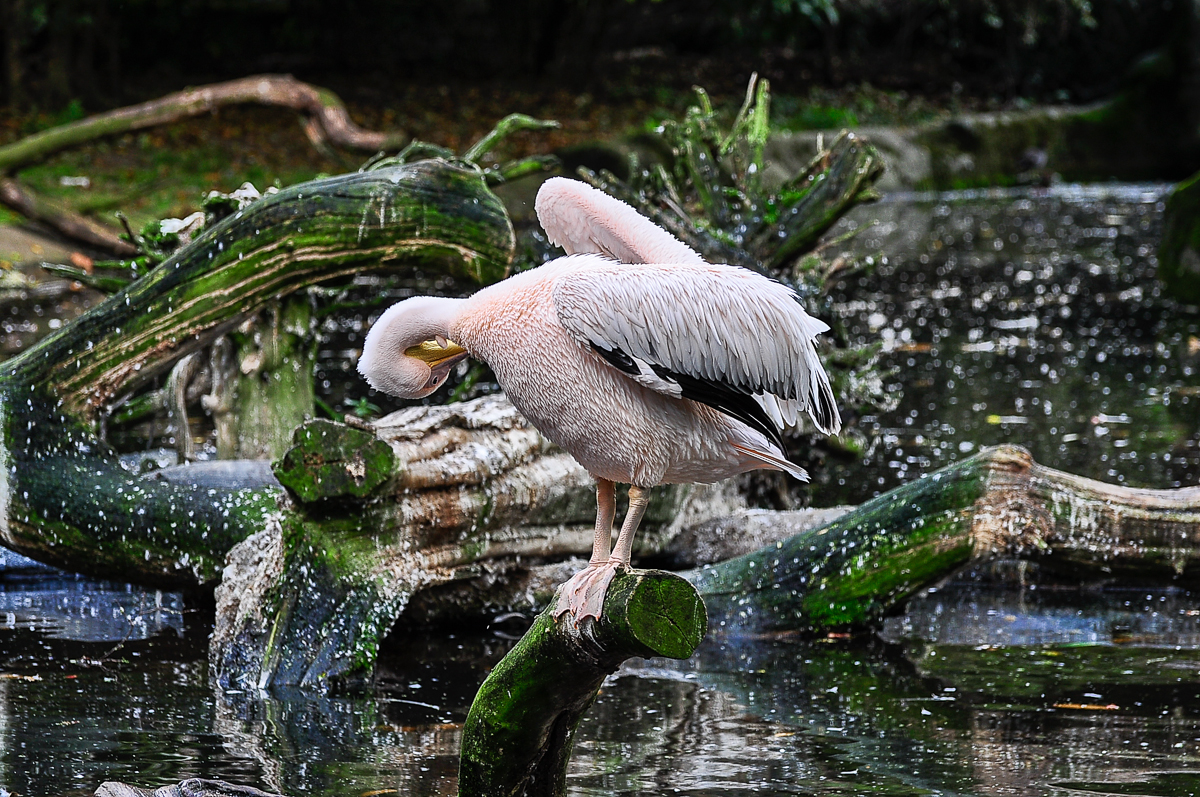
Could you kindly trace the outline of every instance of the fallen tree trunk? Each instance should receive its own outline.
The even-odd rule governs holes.
[[[217,593],[218,613],[210,654],[214,675],[226,686],[298,685],[324,688],[331,680],[369,677],[379,645],[418,591],[471,582],[481,591],[514,583],[519,571],[553,559],[582,554],[591,549],[595,511],[593,480],[570,456],[551,448],[501,395],[458,404],[404,409],[374,424],[373,433],[319,420],[297,430],[295,446],[274,469],[296,503],[288,511],[275,514],[265,529],[233,550]],[[705,521],[737,507],[709,488],[681,487],[657,490],[643,523],[639,551],[660,551],[686,520]]]
[[[489,612],[540,609],[570,569],[544,560],[588,551],[594,507],[588,476],[567,456],[546,450],[540,437],[501,399],[492,397],[461,405],[405,410],[376,425],[385,450],[365,432],[346,430],[331,436],[305,433],[275,472],[301,503],[296,511],[233,550],[225,580],[218,589],[218,615],[210,655],[217,678],[226,685],[325,684],[332,678],[361,678],[370,672],[380,640],[407,610],[420,613],[411,622],[470,622]],[[683,574],[701,590],[714,630],[728,632],[822,631],[869,624],[897,608],[910,594],[965,565],[999,555],[1055,560],[1088,578],[1104,574],[1192,578],[1200,551],[1200,490],[1129,490],[1038,467],[1021,448],[992,449],[886,494],[814,530],[811,514],[746,511],[721,519],[722,504],[708,492],[660,489],[648,517],[639,553],[663,553],[685,527],[689,540],[746,538],[768,543],[757,552]]]
[[[136,256],[140,251],[134,245],[120,237],[116,229],[102,224],[35,195],[11,177],[2,177],[0,181],[0,202],[28,219],[45,224],[73,240],[114,254],[120,257]]]
[[[205,345],[271,301],[308,285],[399,261],[485,283],[503,276],[515,242],[506,213],[477,171],[441,161],[426,161],[299,184],[261,199],[222,221],[144,277],[3,365],[0,382],[0,538],[7,547],[46,563],[103,577],[181,586],[210,585],[221,572],[225,552],[237,541],[262,528],[276,508],[278,487],[236,488],[141,478],[123,469],[115,453],[96,435],[101,416],[177,359]]]
[[[892,611],[919,588],[947,576],[964,565],[1000,555],[1043,560],[1073,572],[1082,580],[1117,576],[1193,582],[1200,573],[1200,487],[1160,490],[1138,489],[1106,484],[1037,465],[1025,449],[1002,445],[886,493],[821,528],[807,531],[748,555],[684,574],[702,593],[715,629],[725,632],[754,633],[797,630],[816,631],[869,624]]]

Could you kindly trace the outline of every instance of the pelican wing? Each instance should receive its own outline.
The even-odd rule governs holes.
[[[551,243],[560,246],[569,254],[595,253],[602,254],[624,263],[705,263],[699,254],[625,203],[581,181],[555,177],[546,181],[539,190],[535,203],[536,213]]]
[[[815,337],[829,327],[805,313],[793,291],[780,283],[739,267],[706,265],[627,265],[591,259],[555,278],[553,296],[560,324],[575,338],[632,379],[659,392],[704,403],[743,421],[783,449],[780,431],[797,423],[799,411],[807,412],[817,427],[832,435],[841,425],[830,383],[815,349]]]

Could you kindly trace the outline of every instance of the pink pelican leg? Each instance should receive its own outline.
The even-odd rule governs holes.
[[[649,490],[631,485],[629,491],[629,507],[615,546],[610,554],[608,550],[611,538],[612,523],[615,512],[614,483],[598,479],[598,508],[596,533],[592,558],[587,567],[568,580],[560,590],[555,613],[556,619],[567,613],[572,614],[577,625],[586,617],[600,618],[608,587],[618,570],[629,567],[631,560],[632,542],[649,502]]]
[[[597,514],[592,556],[587,567],[577,573],[560,587],[555,617],[558,618],[570,611],[576,618],[577,622],[585,616],[599,617],[607,587],[615,573],[615,568],[610,566],[613,522],[615,517],[615,484],[609,480],[597,479]]]

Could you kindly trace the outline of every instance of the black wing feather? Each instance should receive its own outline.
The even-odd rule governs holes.
[[[711,407],[742,422],[762,434],[778,448],[780,452],[786,452],[780,430],[774,424],[761,406],[748,391],[723,382],[701,378],[674,372],[655,363],[652,368],[659,377],[673,380],[679,384],[683,397]]]
[[[682,397],[711,407],[743,423],[761,433],[781,451],[785,451],[781,432],[747,389],[716,380],[712,380],[676,372],[655,363],[649,365],[658,377],[678,383]],[[627,374],[638,375],[641,371],[630,355],[618,348],[607,348],[591,340],[590,345],[597,354],[615,368]]]

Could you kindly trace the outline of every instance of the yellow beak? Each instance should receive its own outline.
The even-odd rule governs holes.
[[[460,358],[468,353],[465,349],[452,341],[446,339],[446,347],[441,346],[437,341],[429,340],[415,346],[410,346],[403,354],[424,361],[431,369],[449,360]]]

